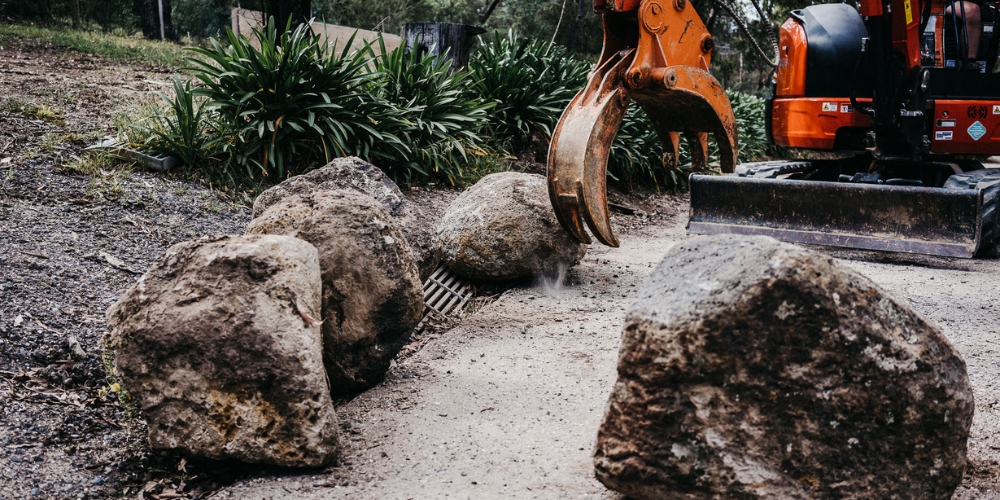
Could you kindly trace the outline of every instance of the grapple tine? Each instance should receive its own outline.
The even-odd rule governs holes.
[[[624,50],[611,57],[591,73],[587,86],[577,94],[563,113],[552,136],[548,159],[548,182],[550,199],[560,224],[575,239],[583,243],[592,243],[583,226],[584,220],[597,239],[606,245],[617,247],[618,241],[611,228],[606,192],[606,168],[611,146],[628,106],[629,98],[621,77],[631,63],[634,51]]]
[[[665,153],[662,161],[664,168],[671,170],[676,169],[679,164],[679,156],[680,134],[679,132],[670,132],[665,141],[661,136],[661,147]]]

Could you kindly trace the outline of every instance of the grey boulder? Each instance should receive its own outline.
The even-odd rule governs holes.
[[[594,459],[597,477],[608,487],[638,499],[668,498],[873,499],[950,499],[966,468],[966,444],[974,410],[973,395],[963,360],[936,326],[882,291],[870,280],[818,253],[762,237],[718,236],[690,240],[670,250],[645,284],[628,312],[620,350],[618,375],[598,437]]]
[[[542,175],[511,172],[504,172],[486,176],[455,199],[448,208],[436,227],[445,262],[453,271],[470,279],[489,281],[497,281],[548,274],[555,274],[577,264],[586,253],[587,245],[576,242],[561,227],[556,219],[548,197],[546,180]]]
[[[322,299],[322,325],[324,354],[332,395],[336,397],[357,393],[381,381],[392,359],[407,341],[409,332],[421,319],[424,305],[422,290],[414,258],[402,234],[385,208],[372,198],[352,190],[321,190],[283,198],[250,223],[248,234],[280,234],[303,239],[318,248],[323,286]]]
[[[326,380],[318,319],[321,294],[318,251],[310,244],[292,237],[255,235],[199,239],[175,245],[107,312],[108,344],[115,354],[116,369],[126,389],[137,398],[148,426],[148,438],[152,448],[180,451],[195,456],[292,466],[323,466],[335,460],[338,449],[338,426]]]
[[[418,207],[407,202],[398,186],[378,168],[357,157],[336,158],[325,166],[302,175],[292,177],[266,190],[258,196],[253,205],[253,218],[259,217],[268,208],[283,199],[296,194],[306,194],[319,190],[349,189],[370,196],[381,204],[393,218],[410,246],[419,269],[421,281],[426,280],[440,262],[440,249],[432,228]]]

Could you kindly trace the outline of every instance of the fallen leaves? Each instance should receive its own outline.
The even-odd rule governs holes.
[[[82,409],[95,402],[97,398],[89,398],[86,394],[70,392],[54,386],[45,379],[38,375],[39,369],[35,368],[25,372],[13,372],[0,370],[0,378],[8,381],[11,385],[10,398],[24,401],[51,404],[59,404],[72,406]]]

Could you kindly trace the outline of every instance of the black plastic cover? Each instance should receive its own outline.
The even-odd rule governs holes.
[[[851,81],[855,76],[857,65],[861,58],[862,39],[868,36],[867,29],[859,13],[852,6],[845,4],[820,4],[793,11],[790,16],[804,28],[808,45],[805,91],[806,97],[849,97]],[[869,85],[858,85],[858,97],[870,97]]]
[[[981,99],[1000,100],[1000,73],[981,73],[969,71],[946,70],[934,68],[930,70],[929,87],[928,93],[931,98],[969,99]]]

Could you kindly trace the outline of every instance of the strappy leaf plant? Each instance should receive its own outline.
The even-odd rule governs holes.
[[[494,141],[501,143],[509,139],[517,143],[525,143],[532,134],[541,134],[547,141],[564,108],[586,81],[589,65],[575,59],[562,46],[551,46],[545,41],[528,38],[518,39],[511,30],[505,36],[497,32],[471,56],[469,66],[473,79],[470,90],[485,102],[496,103],[490,114],[490,131]]]
[[[146,137],[144,147],[150,153],[175,156],[185,165],[194,168],[203,168],[211,161],[218,160],[225,156],[223,152],[223,144],[224,138],[219,135],[212,111],[204,103],[204,99],[196,99],[190,82],[183,82],[179,77],[175,77],[173,82],[174,98],[160,93],[160,97],[167,105],[165,111],[133,125],[139,136]]]
[[[272,17],[265,29],[255,29],[252,34],[261,43],[258,50],[247,37],[227,31],[229,45],[225,46],[215,39],[210,40],[209,46],[190,49],[203,57],[187,59],[188,69],[201,83],[194,93],[208,98],[208,104],[217,110],[220,120],[232,125],[234,140],[231,147],[236,164],[245,166],[250,177],[273,176],[279,179],[302,173],[321,165],[336,157],[355,155],[375,161],[407,154],[409,150],[398,137],[386,131],[398,129],[398,113],[383,100],[368,92],[375,76],[366,68],[370,60],[370,48],[354,52],[350,50],[354,37],[347,41],[339,54],[305,23],[279,35]]]
[[[486,112],[494,103],[484,103],[467,93],[468,72],[451,72],[451,60],[444,56],[436,57],[417,50],[408,50],[402,45],[388,52],[380,36],[380,55],[375,60],[376,77],[374,94],[389,103],[400,112],[395,128],[390,131],[408,146],[407,152],[394,148],[383,151],[388,157],[383,167],[398,181],[409,183],[415,180],[442,180],[454,185],[462,175],[462,166],[469,162],[469,155],[483,155],[482,138],[479,134],[487,122]]]

